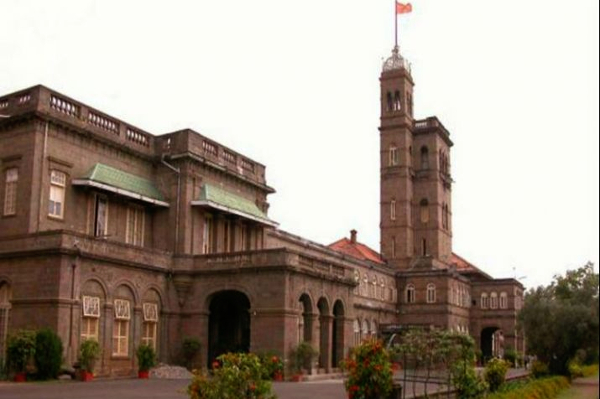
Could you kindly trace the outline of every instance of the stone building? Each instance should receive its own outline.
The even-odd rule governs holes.
[[[23,328],[52,327],[63,338],[66,362],[75,363],[79,344],[86,339],[98,339],[103,350],[97,373],[101,375],[131,375],[136,369],[134,350],[141,342],[155,347],[162,361],[171,362],[177,358],[183,337],[198,337],[203,365],[225,351],[275,351],[286,357],[299,342],[308,341],[319,350],[318,368],[327,371],[335,369],[350,347],[390,325],[419,325],[471,333],[486,354],[498,353],[504,348],[524,349],[514,321],[522,300],[523,287],[514,279],[494,279],[452,252],[450,134],[436,117],[414,120],[412,101],[413,83],[409,67],[396,49],[384,65],[381,77],[381,246],[380,253],[358,242],[356,231],[327,247],[284,231],[268,215],[268,196],[276,191],[267,184],[265,166],[190,129],[157,136],[41,85],[0,97],[0,357],[4,355],[7,333]]]

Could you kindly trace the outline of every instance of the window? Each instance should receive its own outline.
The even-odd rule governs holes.
[[[5,353],[4,351],[6,347],[6,342],[8,335],[8,328],[10,320],[11,298],[11,290],[9,284],[0,280],[0,358],[3,358]]]
[[[498,297],[496,292],[492,292],[490,295],[490,309],[497,309],[498,305]]]
[[[81,341],[92,339],[98,341],[98,329],[100,314],[100,298],[91,296],[83,296],[82,301],[83,311],[81,327]]]
[[[436,288],[435,284],[431,284],[433,283],[427,285],[427,303],[435,303],[436,301]]]
[[[354,341],[354,345],[357,346],[359,345],[361,340],[360,331],[360,322],[357,318],[353,323]]]
[[[488,297],[487,293],[482,293],[481,296],[480,303],[481,309],[487,309],[489,305],[488,301]]]
[[[130,302],[126,300],[116,299],[114,302],[114,313],[115,317],[113,329],[113,338],[112,343],[113,355],[118,356],[128,356],[129,352],[128,348],[129,346],[129,327],[130,317]]]
[[[390,219],[393,221],[397,220],[396,219],[396,203],[395,199],[392,199],[390,203]]]
[[[394,259],[396,258],[396,236],[392,237],[391,246],[392,244],[391,253],[391,258]]]
[[[380,288],[379,299],[384,300],[386,299],[386,292],[385,285],[385,281],[383,277],[380,277],[379,282]]]
[[[55,170],[51,170],[50,182],[49,205],[48,214],[49,216],[58,218],[62,219],[64,216],[64,203],[65,197],[66,173]]]
[[[16,214],[17,193],[18,179],[18,168],[11,168],[6,170],[5,175],[5,181],[4,204],[4,215],[12,215]]]
[[[215,252],[214,245],[214,236],[215,238],[214,229],[215,229],[214,222],[211,215],[207,215],[204,220],[203,243],[203,254],[207,254]]]
[[[394,98],[394,110],[397,111],[401,110],[401,100],[400,93],[399,91],[395,91]]]
[[[377,336],[377,324],[374,319],[373,321],[372,319],[371,324],[371,336],[374,338],[378,337]]]
[[[107,232],[108,206],[108,202],[106,197],[101,195],[96,195],[95,200],[95,205],[94,228],[94,235],[97,237],[102,237],[106,236]]]
[[[142,246],[144,241],[144,235],[145,213],[143,208],[138,206],[130,205],[127,210],[126,243],[134,245]]]
[[[424,237],[422,240],[422,249],[421,247],[422,252],[422,256],[427,256],[428,252],[427,245],[427,241]]]
[[[158,305],[155,303],[143,303],[143,317],[142,334],[141,343],[152,347],[156,352],[157,344],[157,336],[158,314]]]
[[[506,292],[501,292],[500,297],[500,308],[503,309],[507,309],[508,305],[508,301],[507,294]]]
[[[376,298],[377,296],[377,277],[374,275],[372,275],[371,278],[371,282],[369,290],[370,290],[369,295],[372,298]]]
[[[392,111],[393,107],[393,103],[392,96],[391,92],[387,92],[386,98],[387,102],[387,106],[386,109],[388,112]]]
[[[391,146],[389,150],[389,166],[393,166],[398,165],[399,161],[399,157],[398,148],[394,146]]]
[[[365,272],[363,275],[363,283],[361,289],[363,297],[364,296],[368,296],[369,284],[368,276]]]
[[[420,202],[420,219],[421,223],[425,224],[429,222],[430,216],[429,208],[429,204],[427,199],[422,199]]]
[[[421,149],[421,169],[429,169],[429,151],[427,147],[425,146],[424,145]]]
[[[414,303],[415,301],[415,289],[413,285],[411,284],[409,284],[406,288],[405,295],[405,299],[406,303]]]
[[[369,330],[369,324],[368,320],[364,319],[362,323],[362,333],[361,338],[364,339],[368,338]]]

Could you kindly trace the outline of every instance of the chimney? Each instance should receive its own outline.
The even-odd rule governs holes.
[[[355,244],[357,241],[357,231],[354,229],[353,228],[350,232],[350,237],[351,243]]]

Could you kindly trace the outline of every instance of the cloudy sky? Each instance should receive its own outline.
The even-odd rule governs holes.
[[[272,217],[287,230],[328,245],[356,227],[361,241],[379,249],[378,170],[378,81],[382,59],[388,56],[393,45],[393,1],[387,0],[123,1],[98,0],[56,1],[3,0],[0,6],[0,94],[41,83],[158,135],[188,126],[267,165],[267,179],[278,192],[270,197]],[[598,112],[598,0],[512,0],[413,0],[414,13],[400,18],[400,42],[403,55],[412,62],[415,85],[415,113],[418,118],[436,115],[450,131],[455,145],[452,153],[454,250],[498,277],[520,276],[527,287],[549,282],[553,274],[599,259]]]

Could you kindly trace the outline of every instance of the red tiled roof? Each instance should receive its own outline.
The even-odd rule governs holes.
[[[365,245],[361,243],[357,242],[353,242],[347,238],[343,238],[327,246],[331,249],[336,251],[353,257],[361,260],[365,260],[381,264],[385,264],[381,257],[379,253]]]
[[[452,253],[451,258],[451,263],[456,265],[456,269],[459,271],[478,271],[479,269],[469,262],[455,253]]]

